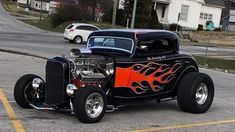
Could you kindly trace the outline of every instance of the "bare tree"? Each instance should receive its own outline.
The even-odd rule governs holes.
[[[79,5],[79,0],[74,0],[75,4],[75,5]]]

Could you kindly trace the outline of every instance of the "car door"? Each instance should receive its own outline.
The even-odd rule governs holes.
[[[89,34],[90,36],[91,31],[89,30],[89,26],[81,25],[79,26],[77,26],[76,30],[76,34],[82,37],[83,41],[87,41]]]
[[[115,83],[116,88],[115,95],[121,97],[130,98],[142,96],[148,96],[157,95],[172,90],[179,76],[178,74],[183,68],[183,60],[177,58],[178,54],[174,51],[170,44],[170,41],[166,39],[153,39],[139,42],[135,55],[131,60],[132,61],[126,62],[118,63],[116,70],[116,78]]]

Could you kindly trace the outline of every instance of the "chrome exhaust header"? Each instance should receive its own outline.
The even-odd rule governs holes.
[[[38,107],[32,104],[28,104],[33,108],[39,110],[49,110],[54,111],[56,109],[52,107],[51,107],[47,105],[48,106],[43,106],[42,104],[42,107]]]

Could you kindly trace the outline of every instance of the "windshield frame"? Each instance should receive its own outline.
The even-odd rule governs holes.
[[[121,51],[126,52],[132,54],[134,50],[135,43],[134,43],[133,39],[124,37],[109,36],[93,36],[89,37],[89,38],[87,42],[87,49],[91,49],[89,50],[96,49],[108,49]],[[131,45],[131,50],[122,49],[122,48],[109,47],[95,46],[89,47],[91,37],[92,38],[100,38],[98,37],[103,38],[112,38],[116,39],[114,38],[127,40],[131,41],[132,47]]]

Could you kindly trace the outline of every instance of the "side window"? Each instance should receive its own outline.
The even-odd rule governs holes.
[[[81,30],[87,30],[86,26],[77,26],[76,29]]]
[[[138,47],[136,52],[137,56],[150,56],[163,55],[173,53],[173,45],[169,39],[154,39],[152,40],[147,40],[139,42]]]
[[[75,29],[84,30],[90,31],[94,31],[99,30],[95,27],[91,26],[79,26]]]
[[[98,28],[91,26],[89,27],[90,31],[94,31],[99,30]]]

